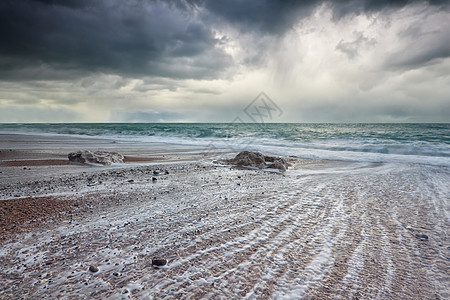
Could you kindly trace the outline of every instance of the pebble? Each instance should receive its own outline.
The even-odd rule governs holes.
[[[92,265],[89,267],[89,271],[93,272],[94,273],[99,271],[98,267]]]
[[[424,234],[418,234],[414,235],[417,236],[415,237],[422,241],[428,241],[428,236]]]
[[[163,266],[167,264],[167,260],[162,258],[153,258],[152,261],[152,265],[157,266]]]
[[[152,176],[152,181],[155,182],[157,181],[157,178],[153,177]]]

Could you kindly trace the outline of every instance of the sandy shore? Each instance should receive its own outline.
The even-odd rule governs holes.
[[[450,295],[448,268],[450,245],[448,239],[448,205],[450,172],[447,168],[413,165],[370,164],[317,161],[296,159],[293,166],[284,174],[217,165],[213,163],[213,157],[200,149],[171,145],[133,145],[93,139],[67,140],[52,137],[14,136],[0,135],[1,146],[0,153],[0,263],[1,267],[0,298],[138,299],[243,299],[375,299],[448,299]],[[67,162],[66,153],[79,149],[119,151],[129,157],[126,163],[109,167],[90,166]],[[169,261],[165,267],[157,268],[152,265],[153,257],[161,257]],[[99,269],[95,272],[89,271],[90,265]]]

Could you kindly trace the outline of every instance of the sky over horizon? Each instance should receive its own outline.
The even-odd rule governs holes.
[[[263,91],[284,112],[273,118],[272,122],[450,122],[450,1],[384,1],[363,0],[317,1],[233,0],[225,1],[203,0],[129,0],[31,0],[15,1],[0,1],[0,123],[17,122],[232,122]]]

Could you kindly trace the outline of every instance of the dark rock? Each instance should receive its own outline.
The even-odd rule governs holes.
[[[130,183],[133,183],[134,181],[135,180],[131,179],[127,181]]]
[[[267,166],[267,168],[278,169],[283,172],[285,172],[288,167],[288,164],[284,158],[275,158],[272,163]]]
[[[428,236],[424,234],[415,234],[415,237],[420,240],[423,241],[428,241]]]
[[[152,261],[152,265],[157,266],[163,266],[167,264],[167,260],[162,258],[153,258]]]
[[[260,152],[246,151],[242,151],[238,154],[237,154],[235,158],[231,160],[228,161],[239,166],[246,166],[255,167],[260,169],[264,169],[266,166],[265,162],[264,157]]]
[[[154,176],[158,176],[160,173],[160,171],[158,170],[154,170],[153,173]]]
[[[110,165],[113,163],[123,163],[124,156],[121,154],[116,152],[96,151],[93,152],[88,150],[81,151],[69,153],[68,156],[69,161],[83,163],[87,162],[100,164],[105,165]]]
[[[89,271],[93,272],[94,273],[99,271],[98,267],[92,265],[89,267]]]
[[[259,152],[251,151],[241,151],[235,158],[225,161],[225,163],[232,164],[240,166],[244,166],[253,167],[261,169],[269,168],[281,170],[279,171],[284,172],[288,169],[288,162],[283,158],[279,157],[265,156]]]
[[[277,158],[269,156],[264,156],[265,163],[266,162],[275,162],[273,161]]]
[[[113,276],[117,276],[116,277],[120,275],[116,272],[115,273],[114,271]]]
[[[152,178],[152,182],[156,182],[157,180],[157,178],[153,177]]]

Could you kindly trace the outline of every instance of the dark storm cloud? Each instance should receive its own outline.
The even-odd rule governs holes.
[[[383,10],[399,8],[416,3],[427,3],[430,5],[441,7],[446,7],[448,10],[449,4],[449,0],[431,0],[427,1],[415,0],[349,0],[336,0],[334,1],[328,1],[331,5],[333,9],[334,17],[339,18],[343,17],[349,14],[354,14],[371,13],[378,12]]]
[[[308,15],[324,1],[274,0],[261,0],[249,1],[237,0],[219,1],[215,0],[127,1],[85,0],[27,0],[15,1],[5,0],[0,2],[0,79],[7,80],[34,79],[71,79],[95,72],[124,75],[129,77],[146,76],[153,76],[180,79],[210,79],[220,77],[233,63],[232,58],[219,46],[227,41],[216,37],[212,25],[226,24],[236,27],[239,31],[274,36],[282,35],[302,18]],[[404,6],[416,1],[326,1],[333,9],[336,19],[346,15],[372,12]],[[341,44],[340,49],[351,55],[355,52],[354,45]],[[436,52],[428,52],[432,56],[449,56],[446,47]],[[432,5],[443,5],[448,1],[428,1]]]
[[[23,76],[44,75],[39,69],[47,69],[48,78],[61,76],[56,70],[64,70],[67,76],[78,76],[79,69],[85,72],[98,72],[171,77],[176,78],[213,78],[230,64],[230,59],[217,45],[220,41],[215,38],[211,29],[185,12],[178,10],[162,2],[122,1],[29,1],[4,1],[0,3],[0,76],[5,79],[15,73]]]
[[[235,0],[223,1],[208,0],[203,2],[206,9],[215,15],[219,16],[230,23],[238,24],[241,31],[247,31],[256,30],[270,34],[278,34],[282,33],[293,25],[300,18],[307,15],[320,1],[300,1],[292,0],[276,1],[272,0],[250,1]]]
[[[427,3],[434,6],[449,7],[449,0],[431,0],[427,1],[419,0],[330,0],[256,0],[252,1],[244,0],[229,0],[225,1],[209,0],[172,0],[171,3],[178,3],[178,6],[186,8],[196,6],[204,7],[211,13],[226,21],[239,27],[242,32],[256,30],[264,33],[273,34],[280,34],[291,28],[301,18],[309,15],[314,8],[324,3],[329,4],[332,8],[336,19],[352,14],[371,13],[393,8],[399,8],[416,3]]]

